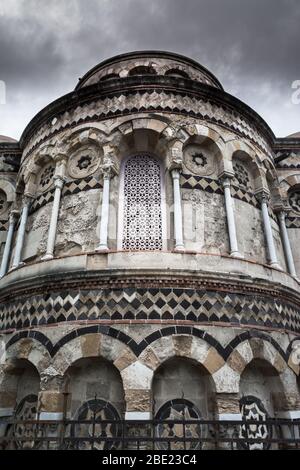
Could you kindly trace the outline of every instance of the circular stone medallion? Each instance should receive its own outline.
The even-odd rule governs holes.
[[[94,148],[90,146],[82,147],[72,154],[69,161],[68,168],[69,175],[74,178],[82,178],[90,175],[96,171],[99,166],[101,158],[98,151]]]
[[[211,151],[199,145],[194,144],[190,144],[185,148],[184,153],[184,163],[187,169],[193,173],[197,175],[204,176],[208,176],[215,172],[215,160],[213,155]]]

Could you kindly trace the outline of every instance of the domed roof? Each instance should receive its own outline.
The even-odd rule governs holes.
[[[17,142],[17,140],[8,136],[2,135],[0,135],[0,143],[3,142],[9,142],[14,143],[12,142]]]
[[[300,138],[300,132],[295,132],[297,133],[294,133],[290,135],[286,136],[289,138]]]

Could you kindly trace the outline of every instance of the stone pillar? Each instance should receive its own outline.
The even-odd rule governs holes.
[[[126,411],[124,419],[128,421],[126,428],[129,437],[133,439],[128,443],[128,449],[133,450],[151,450],[151,443],[142,440],[143,437],[150,437],[152,432],[151,426],[147,421],[152,419],[151,400],[151,390],[141,389],[129,389],[125,391]],[[137,423],[129,423],[132,421],[145,421],[145,425],[144,423],[135,424]]]
[[[16,220],[16,219],[18,212],[16,211],[12,211],[9,218],[9,224],[7,236],[3,255],[1,264],[0,273],[0,279],[5,275],[8,269],[9,262],[13,237]]]
[[[258,193],[257,196],[261,203],[261,208],[263,221],[264,231],[267,242],[267,247],[269,258],[269,265],[274,268],[281,269],[278,263],[276,251],[273,236],[271,223],[269,215],[268,206],[268,201],[269,195],[264,191]]]
[[[288,270],[291,275],[295,277],[297,276],[296,272],[292,253],[289,239],[285,221],[286,214],[284,210],[280,210],[278,214],[278,218],[280,227],[282,241],[287,264]]]
[[[110,181],[112,174],[111,167],[109,166],[103,170],[103,186],[102,199],[101,210],[100,233],[100,239],[98,247],[97,246],[96,251],[100,252],[104,252],[108,251],[108,233],[109,211],[109,207],[110,185]]]
[[[54,178],[55,191],[53,204],[48,235],[46,254],[40,259],[44,260],[48,260],[53,258],[55,245],[56,233],[58,219],[60,204],[61,194],[64,183],[64,177],[56,175]]]
[[[53,370],[50,366],[41,376],[41,382],[39,395],[38,398],[38,417],[39,421],[53,421],[53,424],[44,424],[44,435],[51,439],[48,446],[49,449],[57,449],[62,447],[63,443],[63,438],[66,430],[64,420],[67,416],[69,404],[69,394],[64,391],[64,384],[65,380],[63,376],[55,375]],[[60,421],[60,423],[55,423],[55,421]]]
[[[231,183],[230,178],[231,180],[232,175],[225,174],[221,176],[221,180],[224,191],[225,203],[227,223],[229,239],[230,247],[230,256],[239,258],[243,256],[239,253],[237,240],[235,219],[233,207],[233,203],[231,195],[231,188],[230,190]]]
[[[182,205],[180,189],[180,170],[177,168],[171,170],[171,173],[173,181],[173,186],[174,208],[174,224],[175,246],[175,251],[184,251],[183,233],[182,218]]]
[[[13,383],[12,383],[10,379],[12,377],[9,364],[3,363],[0,366],[0,438],[3,438],[5,435],[7,427],[7,421],[13,417],[13,414],[16,403],[17,390]],[[5,443],[3,443],[3,448],[5,447]],[[0,358],[3,360],[3,357]],[[1,443],[0,448],[1,450]]]
[[[239,425],[231,425],[225,424],[229,421],[241,421],[242,417],[240,412],[239,401],[239,397],[238,393],[216,393],[215,400],[216,398],[216,417],[220,423],[219,428],[219,437],[226,439],[229,438],[239,438]],[[236,443],[231,444],[230,442],[218,442],[217,447],[220,449],[236,449],[237,447]],[[214,436],[217,438],[218,436]]]
[[[25,235],[25,233],[29,209],[32,198],[30,196],[26,195],[25,196],[23,202],[23,206],[21,214],[20,222],[17,236],[15,249],[13,261],[12,268],[13,269],[17,268],[21,263],[22,265],[22,253]]]

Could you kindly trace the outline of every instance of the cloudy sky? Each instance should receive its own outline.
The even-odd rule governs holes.
[[[72,90],[81,76],[95,64],[113,55],[134,50],[158,49],[176,52],[192,57],[211,70],[221,81],[226,91],[236,96],[254,108],[269,124],[277,136],[284,136],[300,130],[300,104],[292,104],[292,83],[300,78],[300,0],[0,0],[0,103],[3,101],[2,82],[6,84],[6,103],[0,105],[0,133],[19,138],[25,126],[34,115],[51,101]]]

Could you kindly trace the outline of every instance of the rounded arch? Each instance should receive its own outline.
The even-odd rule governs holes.
[[[39,374],[48,366],[51,360],[51,342],[41,333],[32,331],[30,332],[24,332],[25,334],[18,333],[12,337],[10,339],[6,344],[3,354],[6,360],[26,360],[36,368]]]
[[[240,374],[242,374],[247,365],[254,359],[259,359],[268,362],[280,375],[288,366],[286,360],[286,356],[283,350],[273,338],[258,332],[256,334],[251,332],[251,336],[248,331],[246,334],[242,334],[238,336],[228,344],[225,350],[225,356],[229,365]]]
[[[155,371],[165,362],[175,357],[183,357],[192,361],[204,367],[211,376],[222,367],[225,363],[220,350],[214,339],[209,334],[201,336],[202,331],[196,329],[198,336],[194,335],[190,330],[187,334],[176,334],[176,331],[172,334],[155,338],[155,334],[153,334],[145,339],[149,345],[140,354],[139,359],[143,364]],[[153,342],[150,338],[153,335]]]
[[[124,342],[128,342],[126,338],[117,339],[115,335],[114,337],[98,332],[95,328],[93,332],[83,330],[78,330],[68,337],[62,338],[61,343],[58,347],[54,348],[54,356],[52,361],[52,365],[59,375],[64,375],[69,367],[78,360],[86,358],[100,357],[114,364],[117,369],[121,371],[125,367],[128,362],[136,360],[136,358],[134,354]],[[114,329],[115,334],[119,332]]]

